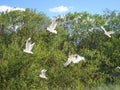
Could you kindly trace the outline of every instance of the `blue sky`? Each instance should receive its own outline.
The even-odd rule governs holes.
[[[67,13],[69,12],[73,12],[77,11],[78,12],[87,11],[88,13],[95,14],[95,13],[102,14],[104,9],[107,8],[111,10],[116,10],[120,11],[120,0],[0,0],[0,6],[4,5],[12,7],[24,8],[28,8],[35,9],[39,12],[41,12],[41,11],[45,13],[47,16],[52,17],[57,15],[62,14],[62,15]]]

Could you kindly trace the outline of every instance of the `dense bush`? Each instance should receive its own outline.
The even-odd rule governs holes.
[[[120,13],[115,13],[117,12],[112,11],[108,14],[106,13],[103,15],[97,15],[99,14],[92,15],[88,13],[84,12],[78,13],[78,12],[66,14],[65,19],[61,19],[58,24],[56,28],[58,34],[54,34],[46,31],[46,27],[51,23],[49,17],[42,13],[36,13],[36,11],[32,11],[28,9],[24,12],[18,11],[14,11],[10,12],[0,13],[0,90],[95,90],[118,90],[120,81],[120,69],[115,67],[120,66],[120,28],[119,30],[120,24]],[[63,66],[66,61],[68,57],[69,53],[78,54],[85,57],[85,61],[82,61],[76,64],[71,63],[67,68]],[[35,45],[32,50],[34,54],[28,54],[22,51],[25,47],[25,42],[30,36],[33,42],[35,42]],[[99,27],[103,25],[108,31],[111,30],[115,31],[111,38],[107,37],[104,33],[104,31]],[[40,72],[43,68],[47,69],[46,75],[48,78],[47,80],[39,77]],[[109,15],[110,21],[106,24],[108,16]],[[15,30],[15,25],[21,26]],[[12,29],[7,27],[12,26]]]

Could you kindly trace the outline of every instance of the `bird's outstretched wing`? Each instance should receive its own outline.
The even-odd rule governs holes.
[[[35,43],[31,44],[30,43],[29,50],[33,50],[32,49]]]
[[[103,26],[101,26],[101,29],[105,31],[103,32],[107,32]]]
[[[108,31],[108,34],[114,34],[116,32],[112,31]]]
[[[26,42],[26,49],[29,50],[31,43],[31,38],[28,38]]]
[[[54,30],[56,27],[58,22],[58,18],[54,18],[56,19],[53,19],[51,24],[50,27],[51,28]]]
[[[70,59],[69,57],[68,59],[64,65],[64,67],[67,67],[72,61],[71,57]]]
[[[45,69],[41,70],[41,72],[44,76],[47,70]]]

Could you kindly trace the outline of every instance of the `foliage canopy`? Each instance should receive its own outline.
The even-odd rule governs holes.
[[[100,90],[101,85],[107,85],[111,84],[116,85],[120,82],[120,70],[115,67],[120,66],[120,13],[116,13],[115,11],[106,11],[104,15],[100,15],[98,14],[92,15],[86,12],[81,12],[69,13],[65,15],[65,19],[61,19],[56,29],[59,33],[56,35],[46,31],[46,27],[51,23],[50,18],[43,13],[38,13],[34,10],[25,9],[27,10],[25,12],[17,11],[8,12],[4,13],[0,13],[0,90],[57,90],[55,89],[64,90],[91,90],[95,89]],[[83,61],[77,64],[70,64],[67,68],[63,67],[63,65],[66,61],[69,53],[76,53],[85,57],[85,61]],[[23,50],[25,47],[25,42],[30,36],[35,44],[33,49],[34,55],[24,53]],[[116,33],[112,35],[112,39],[103,34],[105,33],[99,27],[103,25],[108,31],[112,30]],[[40,72],[44,68],[48,70],[46,73],[48,80],[41,79],[39,76]],[[105,24],[107,22],[108,18],[110,18],[109,23]],[[117,90],[119,89],[114,89]]]

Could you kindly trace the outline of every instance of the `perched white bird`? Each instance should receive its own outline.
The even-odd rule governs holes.
[[[42,69],[44,70],[41,70],[41,74],[39,76],[42,78],[48,79],[47,78],[45,74],[47,70],[46,69]]]
[[[35,43],[31,44],[31,38],[27,38],[29,39],[26,41],[26,47],[23,51],[27,53],[33,54],[33,52],[31,51]]]
[[[102,25],[101,28],[103,31],[104,29],[104,34],[111,38],[110,34],[114,34],[116,32],[112,31],[108,31],[108,33]]]
[[[76,54],[72,55],[71,54],[68,58],[68,59],[64,65],[64,67],[67,67],[71,62],[75,63],[79,63],[81,60],[85,60],[85,58]]]
[[[58,21],[58,19],[61,17],[57,17],[53,19],[51,25],[48,27],[47,28],[48,31],[53,33],[57,34],[57,31],[55,29],[57,25]]]

